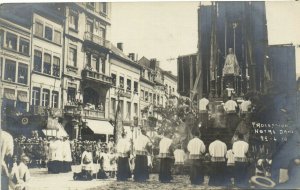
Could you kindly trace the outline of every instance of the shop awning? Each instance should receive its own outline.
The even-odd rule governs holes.
[[[114,128],[108,121],[92,120],[87,119],[86,122],[87,122],[87,126],[95,133],[93,134],[102,134],[113,135],[114,129]]]
[[[64,128],[63,128],[60,123],[57,127],[57,129],[43,129],[42,131],[46,137],[47,136],[62,137],[67,137],[68,135]]]
[[[5,89],[4,92],[4,97],[9,100],[16,100],[15,91],[14,90],[10,90],[9,88],[9,90]]]
[[[25,92],[18,92],[18,97],[17,97],[20,102],[28,102],[27,97],[27,93]]]

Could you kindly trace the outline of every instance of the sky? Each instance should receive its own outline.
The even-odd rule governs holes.
[[[197,49],[197,10],[200,2],[112,2],[111,37],[111,41],[115,44],[122,41],[125,54],[136,53],[139,59],[143,56],[149,58],[157,58],[160,62],[160,67],[166,70],[170,70],[173,74],[177,75],[177,62],[176,58],[181,55],[196,53]],[[267,1],[266,6],[269,44],[284,44],[291,43],[300,45],[300,2],[283,2]],[[296,49],[297,73],[300,73],[300,47]]]

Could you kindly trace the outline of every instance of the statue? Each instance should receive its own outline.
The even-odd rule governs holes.
[[[223,76],[230,75],[238,76],[240,71],[240,70],[236,56],[233,52],[232,48],[229,48],[228,53],[226,57],[225,62],[223,69]]]

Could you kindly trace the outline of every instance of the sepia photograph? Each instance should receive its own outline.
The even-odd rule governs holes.
[[[1,190],[108,190],[159,189],[163,190],[230,189],[300,189],[300,4],[298,0],[274,1],[122,1],[64,1],[56,2],[20,1],[10,2],[6,0],[0,4],[0,123]]]

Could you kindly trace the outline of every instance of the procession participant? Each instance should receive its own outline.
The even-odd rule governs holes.
[[[48,156],[49,154],[48,158],[49,156],[48,167],[48,173],[53,173],[55,169],[54,168],[54,163],[55,153],[57,148],[56,144],[54,140],[54,137],[50,137],[49,144],[49,151]]]
[[[70,172],[71,170],[72,158],[71,154],[71,150],[70,141],[69,142],[68,137],[63,137],[62,148],[63,156],[62,154],[63,158],[63,167],[62,172]]]
[[[200,140],[199,136],[200,134],[198,130],[194,130],[193,133],[194,138],[190,140],[187,146],[187,150],[189,151],[189,158],[191,161],[190,175],[190,179],[191,183],[196,185],[198,184],[202,184],[204,181],[203,167],[202,165],[201,156],[204,152],[205,154],[205,146],[202,140]]]
[[[228,185],[230,185],[234,184],[234,162],[235,164],[234,159],[234,155],[232,151],[232,149],[229,149],[226,154],[227,163],[226,174],[226,181]]]
[[[160,164],[159,181],[165,183],[165,182],[169,182],[173,179],[171,175],[171,161],[172,161],[171,157],[171,153],[172,137],[170,133],[166,133],[159,143],[159,152]]]
[[[93,162],[93,156],[91,151],[91,147],[89,146],[87,146],[85,151],[82,154],[81,158],[82,174],[88,177],[86,178],[91,180],[92,178],[93,171],[94,167]]]
[[[174,154],[175,161],[174,166],[175,164],[175,173],[178,174],[182,174],[184,164],[185,160],[185,153],[183,149],[182,150],[182,145],[178,145],[176,150],[175,150],[173,154]]]
[[[108,151],[109,153],[114,146],[114,138],[112,137],[111,136],[107,145]]]
[[[22,190],[26,190],[27,188],[27,184],[30,179],[30,174],[27,164],[28,166],[28,164],[30,160],[26,155],[24,155],[21,157],[21,161],[18,167],[19,177],[20,184],[22,185]]]
[[[243,100],[239,107],[240,109],[240,115],[243,115],[249,113],[251,108],[251,102],[248,97],[245,97],[245,100]]]
[[[248,151],[249,145],[248,143],[243,140],[244,138],[243,134],[238,134],[238,139],[237,141],[233,143],[232,150],[233,154],[234,152],[235,166],[234,172],[235,174],[235,181],[237,186],[240,187],[246,187],[247,185],[247,168],[248,164],[246,155]]]
[[[101,159],[103,164],[102,164],[104,172],[108,174],[109,177],[110,175],[109,176],[111,169],[110,158],[108,150],[107,146],[106,148],[105,146],[104,151],[101,155]]]
[[[0,144],[1,152],[0,150],[1,158],[1,190],[7,190],[9,187],[9,163],[9,159],[12,157],[14,148],[13,139],[11,135],[7,132],[2,130],[0,132]]]
[[[199,108],[200,116],[200,120],[205,128],[209,127],[207,126],[208,124],[208,116],[209,104],[209,100],[207,99],[207,95],[203,95],[205,96],[203,98],[199,100]]]
[[[138,136],[135,143],[134,148],[135,146],[135,152],[136,156],[135,161],[134,176],[134,180],[137,181],[142,182],[146,181],[149,177],[148,165],[147,156],[147,150],[151,145],[149,138],[146,136],[146,132],[145,129],[141,129],[141,135]]]
[[[117,180],[121,181],[125,181],[132,176],[131,175],[129,164],[129,159],[128,159],[130,152],[130,144],[126,138],[126,134],[124,131],[122,134],[122,138],[118,141],[117,147],[116,145],[118,155],[117,170]]]
[[[109,155],[110,167],[110,172],[109,170],[110,176],[111,178],[115,178],[116,176],[117,162],[116,164],[117,156],[115,152],[115,148],[112,148]]]
[[[215,136],[216,140],[212,142],[209,146],[209,153],[211,157],[211,168],[212,170],[210,175],[209,182],[208,184],[212,186],[220,186],[224,185],[224,179],[226,166],[225,157],[227,151],[227,147],[225,143],[220,140],[221,138],[220,133],[217,133]]]
[[[229,96],[228,101],[226,101],[224,105],[224,109],[226,113],[225,118],[226,116],[225,123],[226,127],[231,129],[231,130],[234,134],[235,126],[234,124],[233,124],[236,119],[237,115],[236,114],[236,110],[238,107],[237,103],[235,102],[237,101],[232,100],[231,96],[230,98]]]
[[[15,154],[13,157],[13,165],[10,173],[9,180],[9,185],[10,189],[16,189],[17,187],[20,182],[19,181],[19,172],[17,160],[17,156]]]
[[[63,149],[62,144],[61,137],[57,137],[54,143],[55,143],[56,148],[54,153],[53,164],[53,173],[59,173],[61,172],[63,167],[62,168],[63,164],[62,165],[63,161]]]

